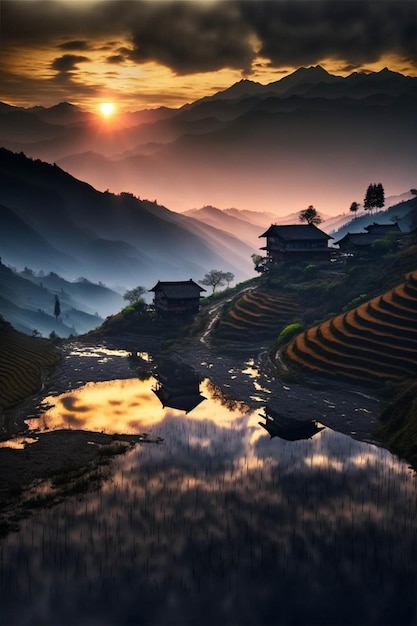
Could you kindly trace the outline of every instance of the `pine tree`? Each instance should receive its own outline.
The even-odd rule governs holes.
[[[54,314],[57,320],[60,315],[61,311],[60,302],[58,296],[55,296]]]
[[[385,203],[384,189],[381,183],[376,184],[374,183],[369,185],[367,189],[366,194],[364,201],[364,209],[372,211],[373,208],[382,208]]]

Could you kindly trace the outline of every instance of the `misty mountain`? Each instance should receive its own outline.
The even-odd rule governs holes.
[[[23,258],[28,266],[39,268],[46,267],[53,271],[59,271],[70,264],[75,263],[75,259],[64,254],[54,247],[38,232],[22,219],[13,211],[4,205],[0,205],[0,217],[1,221],[0,236],[0,252],[2,256],[9,264],[20,266]]]
[[[211,226],[229,233],[238,233],[240,239],[249,245],[255,253],[259,247],[259,235],[263,232],[263,228],[261,224],[257,225],[223,211],[214,207],[206,206],[200,209],[193,209],[185,212],[184,214]]]
[[[214,227],[230,233],[239,233],[239,237],[249,245],[257,252],[260,245],[259,236],[272,224],[293,224],[299,222],[299,213],[294,213],[279,217],[271,213],[240,210],[232,208],[223,210],[210,206],[206,206],[199,209],[194,209],[184,212],[184,214]],[[327,217],[324,215],[321,216],[323,220]]]
[[[44,336],[48,336],[53,331],[61,337],[66,337],[72,334],[82,334],[99,326],[103,321],[104,316],[119,311],[125,304],[121,295],[102,285],[94,284],[84,279],[72,283],[53,273],[48,274],[36,273],[27,267],[23,272],[18,272],[0,262],[0,314],[18,330],[30,335],[35,329]],[[55,297],[59,297],[61,313],[57,320],[54,315]]]
[[[138,112],[122,117],[111,129],[95,116],[85,118],[60,104],[60,115],[43,109],[36,122],[36,109],[12,111],[6,106],[0,107],[0,144],[33,157],[55,162],[73,175],[88,182],[101,191],[130,192],[141,198],[156,199],[160,203],[179,212],[206,205],[266,212],[281,216],[300,211],[311,203],[321,212],[333,214],[347,210],[355,197],[362,197],[369,182],[381,181],[390,193],[415,186],[414,149],[417,138],[415,111],[417,107],[417,80],[386,69],[379,72],[354,73],[345,78],[332,75],[319,66],[301,69],[268,85],[243,80],[227,89],[174,110]],[[12,120],[14,115],[29,115],[24,131]]]
[[[20,268],[25,266],[29,257],[35,260],[43,241],[47,243],[44,250],[44,257],[52,250],[50,263],[44,258],[32,264],[33,269],[48,271],[59,262],[61,274],[72,279],[82,276],[94,281],[131,287],[140,284],[149,288],[158,280],[175,280],[193,277],[199,281],[209,269],[217,268],[234,273],[238,281],[249,277],[253,271],[251,259],[252,249],[236,237],[190,218],[173,212],[155,202],[141,201],[129,193],[114,194],[99,192],[89,185],[74,178],[55,165],[29,159],[23,155],[0,149],[0,202],[5,208],[5,214],[17,216],[13,237],[16,247],[22,254],[20,263],[13,256],[13,264]],[[28,228],[39,234],[35,239],[36,246],[32,250]],[[9,263],[11,251],[6,249],[3,254],[5,263]],[[55,250],[62,255],[57,259]]]
[[[261,227],[264,228],[274,223],[280,219],[276,214],[263,211],[255,211],[240,209],[232,208],[228,208],[222,210],[224,214],[230,215],[239,219]]]

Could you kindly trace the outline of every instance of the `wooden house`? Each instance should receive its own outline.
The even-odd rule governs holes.
[[[401,231],[397,223],[385,224],[380,224],[372,223],[363,229],[367,232],[353,233],[348,233],[334,244],[339,246],[340,251],[357,255],[368,252],[375,241],[384,239],[386,235],[392,233],[400,235]]]
[[[187,316],[196,314],[199,311],[201,292],[207,291],[191,279],[188,281],[159,281],[150,291],[154,293],[154,305],[156,313],[162,316]]]
[[[331,251],[327,244],[332,237],[323,232],[316,226],[312,224],[296,224],[294,225],[271,225],[267,231],[259,237],[266,237],[266,246],[262,247],[261,250],[266,250],[267,254],[268,260],[272,262],[304,261],[308,263],[321,262],[325,262],[330,259]]]

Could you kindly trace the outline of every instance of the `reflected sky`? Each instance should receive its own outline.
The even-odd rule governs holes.
[[[69,420],[72,426],[148,433],[165,439],[161,446],[139,445],[113,462],[111,475],[98,491],[38,512],[22,523],[21,532],[9,535],[0,545],[0,583],[2,622],[20,624],[99,624],[206,625],[257,624],[314,626],[362,624],[379,626],[416,624],[417,526],[416,477],[407,466],[383,449],[354,440],[325,428],[311,439],[294,442],[270,437],[258,423],[259,415],[242,404],[229,402],[209,381],[203,381],[200,392],[207,398],[188,414],[162,405],[152,391],[153,379],[91,385],[54,399],[55,407],[43,416],[41,428],[55,428]]]

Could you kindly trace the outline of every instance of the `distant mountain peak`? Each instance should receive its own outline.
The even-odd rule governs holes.
[[[294,72],[293,71],[293,75],[298,74],[307,74],[317,76],[321,75],[325,75],[329,76],[331,74],[320,65],[315,65],[317,66],[313,66],[305,67],[303,66],[299,68]]]
[[[54,110],[71,111],[78,109],[78,107],[68,102],[64,101],[50,107],[50,110]]]

